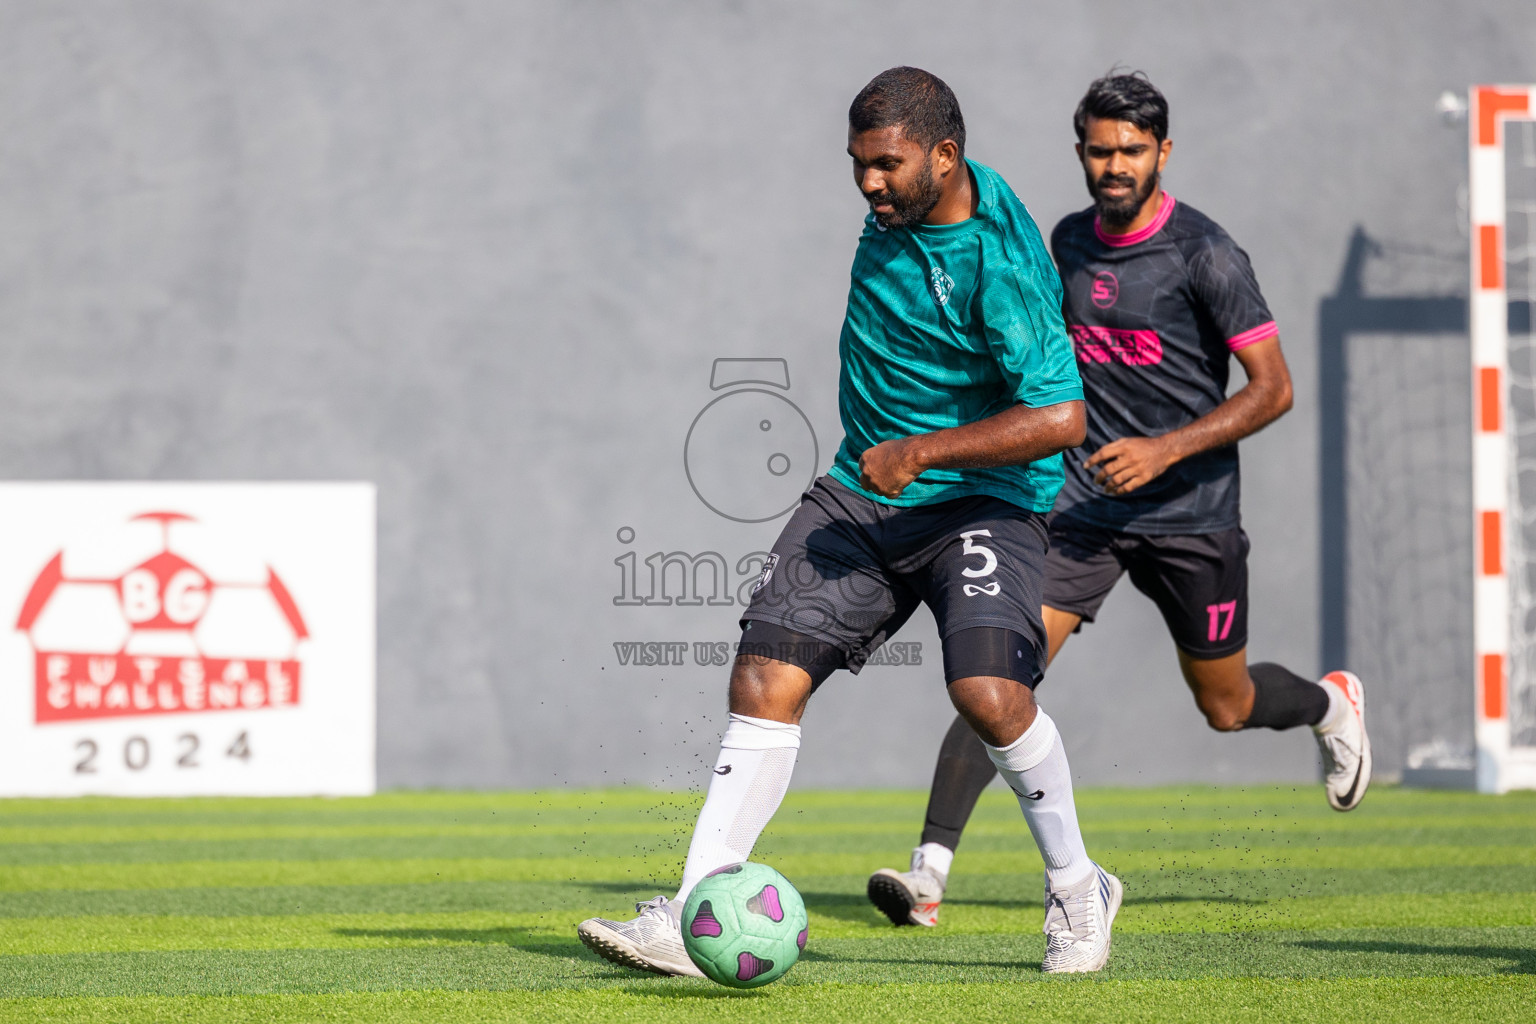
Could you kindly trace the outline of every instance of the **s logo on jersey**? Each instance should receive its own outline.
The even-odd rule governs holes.
[[[1112,272],[1102,271],[1095,275],[1091,293],[1091,300],[1094,306],[1101,309],[1107,309],[1114,305],[1118,297],[1118,280]]]
[[[953,280],[939,268],[934,267],[931,272],[931,284],[936,299],[940,305],[946,305],[952,292],[954,285]]]

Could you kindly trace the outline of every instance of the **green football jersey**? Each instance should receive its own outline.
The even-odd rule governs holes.
[[[839,405],[845,436],[829,475],[872,499],[900,506],[915,506],[983,493],[1041,513],[1049,512],[1064,479],[1060,454],[1026,465],[964,469],[930,469],[892,500],[859,488],[859,455],[879,442],[981,421],[1018,403],[1040,408],[1083,398],[1074,354],[1063,324],[1061,282],[1029,213],[1004,180],[989,167],[967,160],[979,196],[974,216],[957,224],[883,228],[869,214],[856,253],[840,347],[841,367]]]

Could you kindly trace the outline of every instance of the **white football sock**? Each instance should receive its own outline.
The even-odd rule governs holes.
[[[1340,688],[1328,682],[1319,682],[1319,686],[1324,690],[1328,697],[1328,709],[1322,719],[1312,727],[1315,733],[1326,735],[1335,731],[1349,712],[1348,702]]]
[[[1056,889],[1070,886],[1087,877],[1094,867],[1086,851],[1076,815],[1069,767],[1063,746],[1053,720],[1040,709],[1034,721],[1021,737],[1007,747],[999,748],[983,744],[1004,779],[1015,792],[1027,823],[1043,858],[1050,887]]]
[[[713,870],[748,860],[759,835],[778,808],[788,788],[800,743],[801,727],[732,713],[689,848],[677,901],[685,901],[694,886]]]
[[[954,851],[938,843],[924,843],[914,850],[911,870],[925,869],[937,874],[941,880],[946,880],[953,861]]]

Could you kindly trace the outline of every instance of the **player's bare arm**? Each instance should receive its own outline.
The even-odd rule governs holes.
[[[1235,355],[1249,377],[1245,386],[1202,418],[1155,438],[1121,438],[1101,447],[1083,463],[1098,470],[1095,479],[1109,494],[1127,494],[1155,479],[1175,463],[1199,453],[1232,444],[1259,431],[1292,408],[1293,398],[1291,379],[1278,336],[1240,349]]]
[[[1080,400],[1037,408],[1017,405],[983,420],[953,428],[887,441],[866,450],[860,457],[860,483],[864,488],[886,497],[896,497],[925,470],[943,468],[979,468],[1032,463],[1080,445],[1086,433],[1085,404]]]

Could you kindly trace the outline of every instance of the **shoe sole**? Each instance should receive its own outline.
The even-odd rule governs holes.
[[[867,888],[867,895],[872,904],[884,914],[897,927],[927,923],[915,920],[912,915],[917,903],[910,891],[888,868],[870,876]]]
[[[1359,698],[1357,706],[1362,736],[1362,746],[1360,762],[1354,782],[1342,801],[1336,801],[1331,791],[1327,795],[1331,807],[1337,811],[1348,812],[1358,807],[1363,800],[1371,782],[1373,765],[1370,738],[1365,724],[1366,700],[1363,683],[1351,672],[1341,670],[1328,675],[1344,675],[1354,682]]]
[[[578,927],[578,936],[586,947],[605,960],[627,968],[668,976],[704,977],[703,973],[690,963],[687,971],[675,964],[661,964],[648,958],[636,951],[632,944],[599,928],[589,928],[584,924]]]

